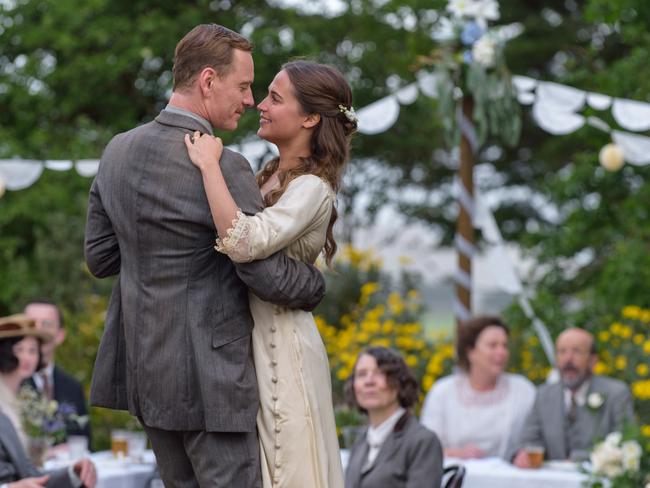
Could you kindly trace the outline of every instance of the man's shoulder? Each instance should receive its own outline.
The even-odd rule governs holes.
[[[548,382],[541,384],[537,387],[537,394],[538,398],[544,398],[548,396],[548,395],[552,395],[562,390],[562,384],[559,380],[554,382]]]
[[[231,149],[224,147],[220,163],[223,165],[240,165],[252,171],[252,167],[246,158],[240,153]]]
[[[150,121],[126,131],[115,134],[107,144],[106,149],[113,149],[128,144],[132,141],[146,134],[156,130],[156,126],[155,121]]]
[[[620,380],[610,377],[597,375],[592,378],[592,389],[606,393],[614,395],[621,394],[626,394],[629,390],[629,386],[624,382]]]

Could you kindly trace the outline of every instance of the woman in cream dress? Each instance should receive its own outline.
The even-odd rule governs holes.
[[[219,139],[209,135],[186,136],[186,144],[193,163],[200,168],[215,224],[222,239],[217,239],[217,250],[228,254],[234,261],[241,262],[264,258],[283,248],[290,257],[313,263],[322,251],[329,264],[337,248],[331,230],[336,217],[334,203],[342,169],[348,157],[350,136],[356,128],[356,118],[351,107],[351,89],[340,73],[329,66],[303,61],[285,64],[269,87],[269,94],[258,106],[260,113],[259,136],[277,145],[280,156],[268,164],[257,177],[267,206],[265,210],[253,216],[243,216],[232,199],[218,165],[223,147]],[[330,371],[325,348],[310,312],[285,309],[263,301],[251,293],[250,306],[255,323],[253,334],[253,349],[260,394],[258,427],[261,449],[262,479],[264,488],[343,488],[343,478],[332,403]]]

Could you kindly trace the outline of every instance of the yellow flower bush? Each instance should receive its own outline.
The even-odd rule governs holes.
[[[419,318],[421,311],[420,294],[414,289],[401,290],[388,279],[381,270],[381,263],[370,250],[361,252],[347,245],[335,262],[333,270],[326,271],[326,275],[335,275],[334,287],[344,287],[347,273],[372,274],[371,279],[358,284],[356,301],[343,308],[339,316],[326,317],[317,310],[315,316],[316,323],[326,346],[332,374],[335,403],[340,407],[344,405],[343,388],[345,381],[351,376],[355,362],[360,352],[369,346],[382,346],[392,348],[400,352],[422,386],[422,397],[437,378],[450,372],[454,356],[454,349],[449,339],[432,340],[426,336]],[[324,309],[329,310],[328,304],[324,304]]]

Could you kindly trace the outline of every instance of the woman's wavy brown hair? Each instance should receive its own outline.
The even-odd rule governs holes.
[[[320,114],[320,121],[313,131],[310,144],[310,156],[301,158],[298,166],[289,170],[278,173],[280,184],[278,188],[271,191],[264,197],[267,206],[273,205],[285,191],[290,181],[301,175],[312,174],[320,177],[329,183],[334,192],[338,192],[344,166],[348,159],[351,135],[356,131],[357,123],[348,119],[339,106],[352,108],[352,93],[349,85],[341,73],[332,66],[301,60],[284,64],[282,68],[287,74],[293,86],[296,98],[304,114]],[[339,214],[334,206],[327,231],[324,253],[327,265],[329,266],[337,248],[332,229]],[[279,158],[274,158],[258,173],[257,182],[260,187],[278,170]]]

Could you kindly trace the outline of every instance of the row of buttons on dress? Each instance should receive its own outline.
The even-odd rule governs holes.
[[[276,392],[278,382],[277,369],[278,362],[275,356],[277,346],[276,344],[275,333],[277,332],[277,328],[275,324],[273,324],[270,329],[271,333],[272,333],[270,345],[271,349],[271,365],[273,369],[273,375],[271,379],[274,385],[274,392],[272,396],[272,399],[274,403],[273,408],[273,412],[276,424],[274,430],[276,434],[275,439],[275,446],[276,451],[280,449],[279,436],[281,430],[277,422],[280,416],[277,403],[278,401],[277,390]],[[275,468],[273,478],[273,484],[279,483],[278,472],[277,470],[282,466],[277,459],[277,453],[275,453],[276,461],[274,465]],[[274,315],[278,315],[282,313],[282,307],[276,306],[273,307]]]

